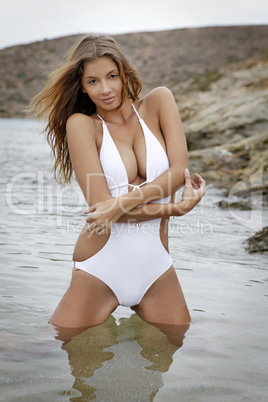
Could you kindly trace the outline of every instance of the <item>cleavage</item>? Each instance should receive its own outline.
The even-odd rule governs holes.
[[[136,185],[137,178],[141,178],[142,180],[146,180],[146,145],[144,135],[141,127],[139,127],[139,131],[140,131],[138,136],[133,132],[126,135],[132,136],[132,145],[130,142],[123,139],[122,138],[124,134],[122,132],[122,137],[117,139],[113,138],[107,125],[107,128],[114,144],[118,152],[127,174],[128,178],[128,181],[131,185],[134,181]]]

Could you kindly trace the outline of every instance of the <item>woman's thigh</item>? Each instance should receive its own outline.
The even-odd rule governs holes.
[[[188,310],[184,296],[175,271],[173,267],[172,267],[159,278],[154,283],[145,294],[139,305],[133,307],[133,310],[137,312],[143,320],[153,323],[183,325],[189,323],[191,319]]]
[[[73,271],[72,279],[69,287],[52,316],[50,320],[51,324],[61,327],[78,328],[101,324],[101,323],[105,322],[118,305],[118,300],[110,288],[103,282],[97,278],[81,270]]]

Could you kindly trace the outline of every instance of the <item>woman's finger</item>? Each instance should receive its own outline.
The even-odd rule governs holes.
[[[86,221],[88,224],[93,223],[94,219],[95,218],[91,216],[91,213],[86,219]]]
[[[90,232],[93,234],[97,234],[99,235],[104,234],[104,233],[106,229],[106,227],[101,226],[97,226]]]
[[[96,208],[93,204],[93,206],[88,207],[86,211],[83,211],[83,214],[88,214],[93,212],[97,209]]]
[[[108,229],[107,228],[104,228],[100,229],[98,233],[99,235],[103,235],[108,233]]]
[[[90,222],[86,224],[86,229],[88,232],[92,232],[93,228],[94,230],[93,222]]]
[[[191,184],[191,179],[189,169],[186,168],[184,172],[185,184],[185,186],[190,186]]]
[[[205,181],[202,177],[202,176],[197,173],[195,173],[194,176],[194,180],[199,183],[205,183]]]
[[[193,180],[191,180],[192,187],[195,189],[198,189],[198,187],[195,181]]]
[[[199,187],[198,191],[201,197],[202,198],[205,194],[206,183],[204,182],[202,182]]]

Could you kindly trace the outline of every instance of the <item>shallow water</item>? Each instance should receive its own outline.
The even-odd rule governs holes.
[[[160,330],[142,321],[128,308],[119,307],[105,324],[87,330],[65,345],[57,339],[56,330],[47,321],[67,287],[71,276],[71,263],[73,247],[84,220],[82,214],[85,204],[76,184],[72,190],[56,185],[49,171],[49,150],[44,137],[39,135],[43,125],[39,122],[26,120],[0,119],[1,177],[0,231],[1,267],[1,328],[0,333],[1,401],[84,401],[93,399],[99,401],[266,401],[268,392],[267,380],[268,356],[267,283],[268,279],[266,255],[246,253],[244,241],[256,231],[267,224],[267,212],[257,209],[250,211],[220,210],[216,204],[223,196],[221,192],[209,187],[205,198],[197,208],[185,217],[170,220],[170,248],[176,270],[186,297],[192,318],[192,323],[184,338],[182,347],[172,345]],[[259,206],[261,195],[253,196],[252,204]]]

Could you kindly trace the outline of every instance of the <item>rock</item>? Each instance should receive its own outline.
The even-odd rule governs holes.
[[[208,182],[213,184],[218,187],[230,189],[234,187],[233,191],[238,194],[246,191],[259,191],[267,188],[268,178],[268,155],[267,151],[268,139],[268,129],[263,132],[233,143],[214,147],[191,151],[189,153],[189,165],[191,170],[200,172]]]
[[[222,209],[233,209],[246,210],[250,210],[252,209],[252,205],[247,201],[249,200],[243,200],[243,199],[236,202],[229,202],[225,200],[222,200],[217,203],[218,206]]]
[[[192,114],[184,124],[188,144],[190,149],[189,156],[189,162],[190,168],[200,173],[208,182],[218,187],[228,189],[231,196],[242,196],[250,199],[253,192],[261,193],[263,205],[268,203],[268,112],[268,59],[264,58],[258,62],[249,62],[238,70],[234,70],[229,66],[228,71],[222,74],[222,78],[212,85],[212,89],[205,94],[199,93],[193,95],[193,99],[188,99],[185,104],[186,108],[192,110]]]
[[[238,63],[235,69],[233,65],[221,69],[221,77],[211,85],[210,89],[206,92],[185,93],[181,100],[181,107],[184,127],[189,148],[189,164],[191,169],[200,173],[208,182],[218,187],[228,189],[231,196],[240,196],[248,199],[248,206],[254,207],[250,199],[253,192],[261,193],[263,205],[268,203],[268,117],[268,58],[264,57],[258,60],[249,60],[244,64]],[[233,202],[232,207],[236,207]]]
[[[251,60],[244,64],[234,65],[232,69],[221,68],[221,78],[216,82],[211,85],[211,89],[206,92],[197,92],[185,94],[179,101],[183,124],[187,139],[189,150],[212,147],[228,143],[233,143],[268,129],[268,58],[264,58],[255,61]]]
[[[266,227],[259,231],[253,236],[247,239],[248,247],[247,245],[246,249],[249,253],[262,252],[268,252],[268,227]]]

